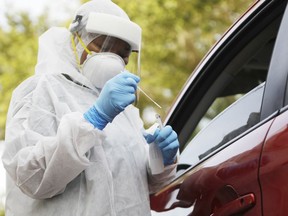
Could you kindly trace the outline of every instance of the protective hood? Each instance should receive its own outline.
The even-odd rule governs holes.
[[[71,34],[66,28],[52,27],[39,37],[39,44],[37,64],[35,70],[35,75],[44,74],[66,74],[70,76],[74,80],[81,84],[86,86],[92,89],[96,89],[95,88],[88,79],[81,74],[77,69],[77,65],[73,51],[71,47],[71,39],[70,41]]]

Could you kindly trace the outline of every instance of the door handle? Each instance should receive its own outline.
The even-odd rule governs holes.
[[[215,210],[216,211],[209,216],[230,216],[238,213],[242,213],[248,210],[254,206],[256,201],[255,202],[255,198],[254,194],[250,193],[251,194],[247,194],[229,202],[226,204]]]

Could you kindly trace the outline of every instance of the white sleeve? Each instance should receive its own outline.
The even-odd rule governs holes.
[[[165,167],[164,168],[163,172],[158,174],[152,174],[151,169],[148,161],[148,174],[149,188],[149,192],[152,194],[156,192],[165,186],[172,180],[173,180],[176,175],[177,163],[178,159],[178,155],[177,154],[177,158],[176,163]],[[156,129],[159,125],[160,124],[156,123],[153,125],[147,130],[142,129],[144,134],[149,134],[153,135],[154,134]],[[161,157],[161,163],[163,159]],[[147,146],[150,145],[152,144],[147,144]],[[148,152],[148,157],[150,156]]]
[[[74,113],[65,114],[61,119],[55,136],[46,136],[28,128],[26,123],[27,119],[23,116],[19,115],[13,116],[7,123],[5,149],[2,158],[4,166],[7,172],[21,190],[30,197],[37,199],[41,199],[50,198],[64,191],[66,185],[70,182],[89,166],[89,159],[84,155],[95,145],[101,145],[103,138],[103,132],[96,129],[84,119],[82,113]]]
[[[149,190],[150,194],[156,193],[158,191],[165,186],[171,181],[175,178],[176,174],[177,164],[176,162],[175,164],[171,165],[165,167],[163,173],[158,174],[156,175],[152,175],[150,170],[148,167],[148,172]]]

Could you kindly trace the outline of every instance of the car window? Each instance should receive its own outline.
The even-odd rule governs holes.
[[[227,49],[225,58],[215,61],[209,66],[207,70],[202,72],[200,79],[197,83],[202,83],[195,91],[191,90],[192,94],[187,97],[185,109],[181,110],[182,119],[178,121],[182,128],[180,131],[180,142],[182,146],[180,160],[180,164],[194,165],[211,153],[216,151],[222,146],[246,131],[260,121],[262,100],[271,58],[281,19],[281,16],[277,16],[260,30],[244,39],[236,41],[243,44],[239,47],[231,46],[235,49]]]
[[[222,97],[217,99],[208,110],[206,114],[199,123],[198,127],[202,130],[191,140],[181,156],[180,163],[193,165],[223,145],[249,129],[250,128],[259,122],[260,112],[265,83],[263,83],[258,86],[242,97],[240,95],[236,95],[233,97]],[[217,105],[224,103],[226,104],[234,100],[234,102],[223,111],[216,115],[212,120],[208,119],[215,114]]]

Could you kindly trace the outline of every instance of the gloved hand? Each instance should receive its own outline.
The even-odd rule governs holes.
[[[137,76],[128,72],[122,72],[108,81],[104,86],[98,98],[95,103],[88,111],[84,113],[84,118],[91,123],[97,128],[101,130],[106,126],[108,122],[112,122],[113,119],[129,105],[133,103],[136,99],[135,92],[137,88],[137,84],[141,79]]]
[[[153,142],[157,144],[159,147],[162,153],[164,166],[171,165],[175,162],[176,156],[179,146],[178,136],[176,132],[173,130],[171,126],[167,125],[162,129],[156,129],[156,130],[153,135],[146,135],[144,136],[146,140],[149,144]]]

